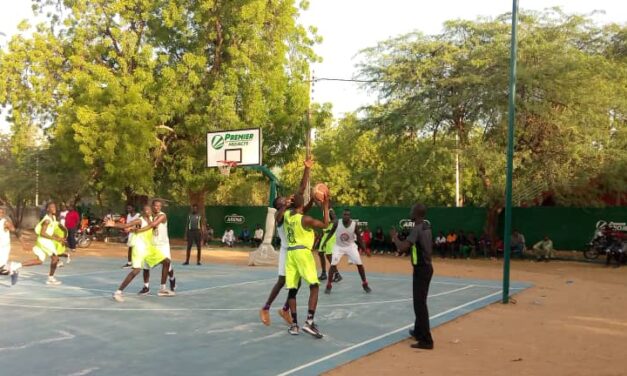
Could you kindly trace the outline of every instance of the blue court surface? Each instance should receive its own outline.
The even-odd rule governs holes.
[[[78,258],[56,274],[63,286],[45,286],[47,265],[25,269],[17,286],[10,287],[7,276],[0,279],[0,374],[4,376],[21,375],[277,375],[316,375],[407,338],[413,319],[410,275],[370,273],[368,277],[373,293],[367,294],[362,291],[357,273],[344,267],[344,280],[334,286],[333,294],[325,295],[321,292],[315,319],[325,337],[319,340],[301,332],[300,336],[290,336],[284,323],[276,313],[287,296],[283,291],[271,309],[273,323],[268,328],[259,322],[258,313],[276,279],[276,268],[245,267],[222,265],[176,266],[178,287],[176,297],[157,297],[160,269],[153,271],[151,278],[152,296],[139,297],[135,294],[141,287],[141,275],[136,278],[126,291],[124,304],[113,302],[111,295],[128,271],[120,269],[121,260]],[[500,300],[501,290],[499,282],[435,277],[431,285],[429,303],[432,327]],[[304,323],[308,291],[305,287],[299,294],[299,321]],[[528,284],[512,283],[514,293],[526,288]]]

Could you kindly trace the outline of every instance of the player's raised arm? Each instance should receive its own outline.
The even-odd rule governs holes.
[[[314,163],[312,159],[306,159],[304,163],[305,167],[303,175],[300,184],[298,192],[302,196],[307,188],[307,185],[309,181],[310,173],[311,168],[313,167]]]

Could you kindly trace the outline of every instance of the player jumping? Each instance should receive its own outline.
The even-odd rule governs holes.
[[[361,249],[366,249],[361,238],[361,234],[356,222],[351,219],[351,213],[349,209],[344,209],[342,220],[336,223],[330,231],[335,234],[336,241],[332,253],[331,266],[329,272],[329,276],[325,293],[330,295],[334,276],[337,271],[337,266],[343,256],[347,255],[352,263],[356,265],[362,281],[362,287],[367,294],[372,291],[368,284],[356,241]]]
[[[270,325],[271,321],[269,311],[271,305],[278,295],[281,289],[285,286],[286,278],[286,255],[288,246],[288,242],[285,231],[284,220],[284,214],[289,208],[291,201],[283,197],[279,197],[274,200],[273,207],[278,210],[275,215],[275,219],[277,227],[277,232],[281,242],[279,253],[278,274],[278,279],[273,287],[265,304],[259,311],[261,321],[266,325]],[[300,184],[298,193],[302,195],[306,189],[307,183],[309,179],[310,171],[313,165],[313,161],[309,159],[305,161],[305,167],[302,179]],[[292,318],[290,314],[288,301],[286,300],[285,304],[277,313],[290,325],[292,325]],[[305,212],[312,206],[313,201],[311,201],[305,208]]]
[[[322,202],[323,214],[323,222],[303,214],[305,207],[302,194],[296,194],[293,200],[292,209],[284,214],[285,227],[288,243],[286,263],[286,286],[288,290],[288,301],[292,319],[292,323],[288,331],[293,335],[299,334],[299,328],[297,322],[297,310],[296,297],[301,277],[309,284],[310,290],[307,319],[303,327],[304,331],[317,338],[323,337],[314,322],[314,316],[318,301],[319,285],[316,266],[312,250],[315,237],[314,229],[325,229],[329,223],[329,198],[327,194]]]

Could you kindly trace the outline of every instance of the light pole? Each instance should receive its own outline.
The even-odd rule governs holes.
[[[518,0],[513,0],[512,11],[511,43],[510,54],[509,98],[508,119],[507,169],[506,176],[505,212],[504,235],[504,255],[503,278],[503,293],[502,302],[506,305],[509,301],[510,279],[510,258],[511,250],[510,245],[511,241],[512,215],[512,183],[513,161],[514,137],[515,115],[516,72],[517,42],[517,30]]]

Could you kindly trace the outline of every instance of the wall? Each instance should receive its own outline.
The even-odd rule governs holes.
[[[547,234],[552,238],[557,249],[583,249],[592,235],[597,221],[601,220],[619,222],[627,222],[627,207],[593,208],[537,207],[513,209],[513,228],[518,229],[524,234],[529,247]],[[245,225],[252,231],[257,224],[264,225],[267,208],[263,207],[210,206],[206,208],[208,224],[214,228],[215,236],[221,236],[226,228],[233,228],[238,235]],[[487,213],[486,209],[473,207],[451,208],[429,208],[427,219],[432,223],[433,231],[463,230],[467,232],[472,231],[479,235],[483,230]],[[391,226],[402,227],[407,225],[410,207],[349,207],[352,213],[352,217],[367,224],[373,232],[380,225],[387,234]],[[167,212],[170,219],[169,227],[171,237],[184,237],[186,219],[189,212],[189,207],[168,207]],[[314,208],[310,213],[316,217],[321,217],[320,208]],[[341,216],[343,207],[335,207],[337,214]],[[503,222],[502,215],[499,223]]]

